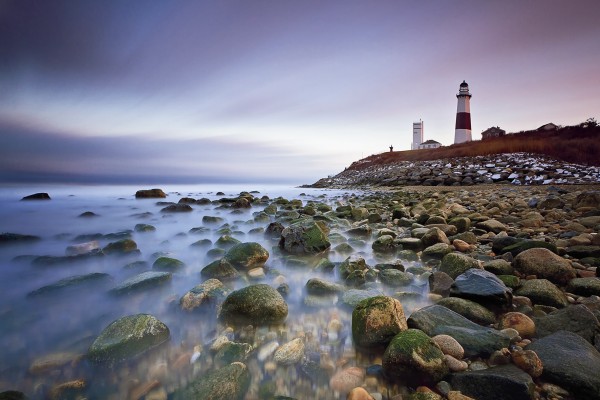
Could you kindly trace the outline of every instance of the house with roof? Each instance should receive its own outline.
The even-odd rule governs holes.
[[[492,127],[485,130],[481,133],[482,137],[482,140],[504,136],[506,135],[506,131],[496,126],[497,127]]]
[[[538,131],[548,131],[557,130],[559,126],[551,122],[537,128]]]
[[[442,146],[441,143],[438,142],[434,140],[427,140],[419,145],[418,149],[429,149],[438,148]]]

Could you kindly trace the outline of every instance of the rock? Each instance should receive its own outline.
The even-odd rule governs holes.
[[[29,242],[41,240],[41,238],[37,236],[32,235],[28,235],[13,233],[0,233],[0,245],[12,243]]]
[[[454,249],[452,246],[445,243],[438,243],[424,249],[421,256],[422,260],[441,259],[445,256],[452,252]]]
[[[546,279],[532,279],[523,281],[522,282],[521,287],[516,290],[515,294],[519,296],[524,296],[530,299],[535,304],[540,304],[560,308],[568,306],[568,301],[565,294],[551,282]]]
[[[459,253],[449,253],[443,257],[439,270],[449,275],[452,279],[456,279],[460,275],[472,268],[481,268],[479,261],[469,256]]]
[[[346,279],[353,273],[358,271],[359,272],[363,271],[369,268],[363,258],[359,256],[350,256],[343,262],[338,266],[339,275],[342,279]]]
[[[153,264],[152,268],[158,271],[175,272],[181,270],[185,268],[185,264],[181,261],[177,259],[169,257],[158,257]]]
[[[345,290],[344,286],[318,278],[312,278],[307,281],[306,286],[306,293],[314,295],[327,295],[339,293],[343,292]]]
[[[234,362],[244,362],[248,357],[253,350],[252,344],[244,343],[240,343],[229,341],[219,347],[214,357],[214,362],[217,367],[219,367],[230,364]]]
[[[552,382],[566,389],[577,398],[594,399],[599,398],[600,390],[600,354],[591,344],[576,334],[565,331],[559,331],[551,335],[535,341],[525,348],[536,352],[543,365],[542,379]]]
[[[506,399],[517,400],[534,400],[535,385],[530,375],[529,375],[517,367],[509,364],[476,371],[469,371],[452,374],[450,380],[451,386],[466,395],[477,399],[496,400],[502,400]]]
[[[458,360],[462,359],[464,356],[464,349],[457,340],[452,337],[448,335],[437,335],[431,338],[438,346],[445,355],[449,355]]]
[[[221,280],[232,280],[241,277],[241,274],[227,261],[223,259],[219,259],[211,263],[205,267],[201,271],[201,276],[205,278],[213,278]]]
[[[600,246],[584,245],[577,245],[573,246],[567,248],[566,251],[569,256],[580,259],[589,258],[600,258]]]
[[[471,225],[471,221],[469,218],[465,217],[456,217],[451,219],[450,218],[449,224],[454,226],[457,228],[457,232],[460,233],[466,232],[470,229]],[[465,211],[467,211],[468,212],[469,211],[465,209]]]
[[[217,279],[208,279],[208,280],[199,285],[196,286],[186,293],[180,300],[180,305],[183,310],[191,311],[205,305],[210,304],[214,305],[219,301],[225,298],[228,291],[222,283],[222,282]]]
[[[114,362],[124,360],[140,354],[168,340],[170,335],[169,328],[163,323],[151,315],[147,314],[137,314],[120,318],[106,327],[95,340],[90,347],[88,351],[88,359],[94,362]]]
[[[511,328],[516,330],[522,338],[529,338],[534,336],[536,328],[534,321],[524,314],[519,312],[509,312],[503,315],[502,315],[499,321],[499,329]]]
[[[245,243],[240,243],[235,245],[228,250],[222,259],[228,262],[234,267],[238,269],[247,270],[257,267],[263,266],[269,257],[269,252],[257,242],[249,242]]]
[[[52,293],[61,292],[70,288],[80,287],[92,283],[109,283],[112,279],[107,273],[90,273],[89,274],[77,275],[62,279],[54,283],[47,285],[28,293],[27,297],[34,297]]]
[[[509,337],[494,329],[483,327],[471,321],[457,313],[445,307],[438,305],[432,305],[420,309],[412,313],[406,322],[409,328],[420,329],[430,336],[434,336],[444,334],[451,336],[457,340],[464,349],[466,356],[483,355],[489,355],[494,351],[509,346],[510,342]]]
[[[0,392],[0,400],[25,400],[29,399],[25,396],[25,394],[19,391],[18,391],[8,390],[10,391],[6,391]]]
[[[375,240],[372,245],[373,251],[379,253],[391,253],[396,251],[396,245],[394,241],[394,237],[390,235],[382,235]]]
[[[483,268],[488,271],[496,275],[512,275],[514,271],[512,265],[508,261],[501,259],[494,259],[484,263]]]
[[[383,284],[394,287],[405,286],[410,284],[413,280],[412,274],[398,270],[394,269],[385,269],[379,273],[379,278]]]
[[[587,278],[575,278],[571,280],[567,286],[566,290],[570,293],[576,294],[580,296],[594,296],[592,295],[600,296],[600,280],[596,277],[589,277]]]
[[[397,243],[404,249],[408,250],[412,250],[416,252],[423,250],[424,248],[423,242],[418,238],[414,238],[410,237],[411,238],[405,238],[397,239]]]
[[[333,390],[344,394],[349,392],[353,389],[362,385],[364,380],[365,374],[364,369],[357,367],[349,367],[335,373],[331,378],[329,382],[329,385]]]
[[[39,375],[51,373],[52,371],[59,370],[68,365],[74,366],[82,359],[83,355],[69,352],[61,352],[57,353],[51,353],[37,358],[33,360],[28,370],[29,373],[33,375]]]
[[[102,249],[102,252],[106,254],[128,254],[133,253],[139,251],[136,242],[130,239],[122,239],[115,242],[111,242]]]
[[[371,297],[379,296],[383,296],[384,294],[381,290],[375,289],[364,290],[360,289],[349,289],[343,293],[341,303],[351,308],[353,308],[359,303],[363,300],[367,299]]]
[[[492,306],[507,307],[512,305],[512,290],[506,287],[506,285],[492,273],[481,269],[472,268],[463,273],[456,278],[450,289],[450,296],[459,297],[472,300],[480,304],[486,304]]]
[[[444,243],[449,245],[450,242],[445,233],[440,229],[435,227],[428,230],[421,238],[421,240],[425,247],[428,247],[438,243]]]
[[[155,188],[154,189],[140,190],[137,191],[135,195],[136,198],[166,198],[166,195],[161,189]]]
[[[67,247],[65,252],[67,256],[83,255],[99,249],[100,247],[98,241],[92,241],[88,242],[72,245]]]
[[[543,370],[543,366],[541,361],[535,352],[531,350],[518,350],[512,352],[511,357],[514,364],[534,378],[537,378],[542,375]]]
[[[189,212],[193,211],[193,209],[189,204],[183,203],[178,203],[176,204],[171,204],[165,207],[160,210],[162,213],[172,213]]]
[[[385,296],[378,296],[365,299],[358,303],[354,309],[352,315],[352,334],[355,345],[362,348],[386,347],[397,333],[407,329],[407,324],[402,305],[399,301],[391,297]]]
[[[458,251],[464,253],[471,251],[472,249],[471,245],[464,241],[459,239],[454,239],[452,242],[452,246]]]
[[[554,253],[558,252],[556,245],[544,241],[534,240],[523,240],[513,244],[505,247],[501,250],[502,254],[505,253],[511,253],[515,257],[521,253],[527,250],[532,249],[546,249]]]
[[[449,275],[444,272],[438,271],[434,271],[428,278],[429,287],[431,293],[438,294],[442,296],[448,296],[450,292],[450,288],[454,281]]]
[[[525,251],[519,254],[514,260],[513,265],[516,270],[525,275],[535,275],[539,278],[543,278],[557,284],[566,285],[571,279],[575,278],[575,271],[569,261],[555,254],[548,249],[538,248],[534,248]]]
[[[600,216],[596,215],[595,216],[583,217],[579,219],[579,223],[586,227],[587,228],[594,228],[599,225],[600,225]]]
[[[503,231],[507,231],[507,227],[505,225],[498,221],[494,219],[489,219],[484,221],[476,223],[476,227],[480,229],[482,229],[488,232],[492,232],[497,234]]]
[[[600,323],[596,315],[585,306],[580,304],[567,307],[563,309],[554,311],[544,316],[538,317],[534,317],[538,337],[545,337],[562,330],[571,332],[576,334],[583,338],[590,343],[598,345],[597,341],[600,336]]]
[[[496,320],[495,314],[484,306],[470,300],[458,297],[448,297],[440,300],[435,304],[443,306],[457,313],[478,324],[486,326],[493,324]]]
[[[119,295],[131,293],[142,289],[146,289],[152,287],[157,287],[170,281],[173,275],[169,272],[147,271],[134,276],[126,280],[117,286],[110,290],[111,293]]]
[[[588,191],[582,193],[577,196],[573,202],[572,207],[575,209],[586,207],[595,208],[597,209],[600,208],[600,191]]]
[[[388,346],[383,356],[383,368],[386,376],[393,380],[400,380],[411,386],[424,384],[429,385],[434,384],[439,381],[448,374],[449,370],[444,358],[444,354],[430,337],[422,331],[418,329],[408,329],[397,334],[392,340]]]
[[[279,292],[268,285],[264,284],[255,284],[230,293],[223,303],[219,314],[219,318],[226,323],[233,324],[247,324],[260,325],[277,324],[283,322],[287,316],[289,307]]]
[[[173,396],[174,400],[202,399],[221,400],[242,400],[244,397],[250,385],[250,374],[247,366],[239,361],[216,370],[212,370],[206,374],[202,375],[194,380],[183,389],[176,392]]]
[[[445,361],[448,366],[449,370],[452,372],[459,372],[464,371],[468,369],[468,365],[467,362],[459,360],[452,356],[445,353],[444,357]]]
[[[314,254],[322,252],[328,249],[331,245],[327,237],[328,231],[325,225],[319,222],[303,222],[294,224],[282,230],[279,247],[288,253],[297,254]]]
[[[505,254],[504,248],[515,244],[524,241],[524,239],[519,238],[512,236],[497,236],[492,239],[492,251],[496,254]]]
[[[34,200],[49,200],[51,199],[48,193],[34,193],[36,194],[29,195],[22,198],[21,201]]]
[[[355,388],[351,390],[348,394],[346,398],[346,400],[374,400],[374,399],[364,388],[360,387],[355,387]]]
[[[275,351],[273,359],[279,364],[284,365],[291,365],[300,362],[304,354],[305,345],[302,338],[296,338],[291,341],[286,343],[282,345]]]

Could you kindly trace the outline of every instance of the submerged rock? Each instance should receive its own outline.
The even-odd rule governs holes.
[[[199,285],[196,286],[186,293],[180,300],[180,305],[183,310],[190,311],[194,310],[206,304],[213,304],[225,298],[228,291],[222,283],[217,279],[208,279],[208,280]]]
[[[155,189],[138,190],[135,195],[136,198],[166,198],[167,195],[160,189],[158,188],[153,188]]]
[[[517,400],[534,400],[535,385],[530,375],[513,365],[503,365],[476,371],[469,371],[452,374],[450,380],[451,385],[463,394],[477,399],[496,400],[502,400],[506,399]]]
[[[177,259],[169,257],[164,257],[164,256],[156,259],[152,267],[155,270],[160,271],[173,272],[181,270],[185,268],[185,264],[181,261]]]
[[[42,193],[37,193],[26,196],[21,199],[22,201],[25,200],[25,201],[30,200],[49,200],[51,199],[48,193],[40,192]]]
[[[54,283],[47,285],[28,293],[27,297],[34,297],[46,294],[60,292],[67,289],[77,287],[91,283],[99,283],[103,282],[105,283],[111,281],[111,275],[104,273],[89,273],[91,274],[77,275],[62,279]]]
[[[173,400],[203,399],[220,400],[241,400],[243,399],[250,384],[250,374],[248,368],[244,363],[239,362],[235,362],[224,367],[209,372],[194,380],[183,389],[176,392],[173,396]]]
[[[109,291],[112,293],[118,295],[126,294],[143,289],[146,289],[152,287],[156,287],[165,283],[171,280],[172,276],[170,272],[147,271],[134,276],[126,280]]]
[[[387,346],[394,336],[400,332],[407,329],[407,324],[402,305],[398,300],[391,297],[383,296],[378,296],[363,300],[357,304],[352,313],[352,334],[354,343],[359,347],[369,348],[376,347],[383,347]]]
[[[201,276],[205,278],[215,278],[221,280],[233,280],[239,278],[241,275],[229,262],[223,259],[218,260],[214,261],[205,267],[201,271]]]
[[[168,340],[170,335],[169,328],[163,323],[150,314],[137,314],[120,318],[106,327],[95,340],[90,347],[88,351],[88,359],[94,362],[115,362],[125,360],[140,354]]]
[[[130,239],[122,239],[115,242],[111,242],[102,249],[103,253],[108,254],[127,254],[139,251],[136,242]]]
[[[293,224],[282,231],[279,247],[289,253],[296,254],[314,254],[322,252],[328,249],[331,245],[327,236],[328,230],[324,224],[320,222],[302,222]]]
[[[257,242],[248,242],[246,243],[239,243],[230,248],[224,255],[223,260],[227,261],[235,268],[247,270],[257,267],[263,266],[269,257],[269,252]]]
[[[283,322],[287,316],[288,312],[288,305],[278,291],[266,284],[258,284],[249,286],[233,292],[229,294],[223,303],[221,310],[219,314],[219,318],[226,323],[233,324],[256,324],[260,325],[269,324],[275,324]]]
[[[13,233],[0,233],[0,245],[3,244],[13,243],[26,242],[37,241],[42,239],[37,236],[32,235],[28,235]]]

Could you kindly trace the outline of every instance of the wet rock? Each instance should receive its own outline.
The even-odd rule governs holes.
[[[338,267],[339,274],[342,279],[347,279],[352,273],[356,272],[360,272],[364,271],[369,268],[365,261],[363,257],[357,256],[349,256],[345,261],[341,263]]]
[[[483,268],[488,271],[496,275],[509,275],[513,274],[514,270],[510,262],[502,259],[494,259],[484,263]]]
[[[181,270],[185,268],[185,264],[181,261],[177,259],[169,257],[158,257],[153,264],[152,268],[157,271],[175,272]]]
[[[565,294],[551,282],[546,279],[532,279],[528,280],[522,281],[521,287],[516,290],[515,295],[522,296],[529,298],[534,304],[540,304],[560,308],[568,306],[568,301]]]
[[[422,243],[426,247],[428,247],[438,243],[444,243],[449,245],[450,241],[444,232],[440,229],[436,227],[433,227],[426,232],[421,238]]]
[[[600,358],[600,354],[594,347],[581,337],[573,333],[565,331],[560,331],[551,335],[535,341],[525,348],[535,351],[543,365],[542,379],[552,382],[566,389],[578,398],[597,399],[600,393]]]
[[[428,280],[430,291],[431,293],[438,294],[442,296],[448,296],[450,292],[450,288],[454,281],[449,275],[444,272],[439,271],[435,271],[429,276]]]
[[[563,309],[554,311],[544,316],[532,318],[536,325],[536,332],[538,337],[545,337],[562,330],[571,332],[578,335],[590,343],[598,345],[597,341],[600,336],[600,323],[595,314],[583,305],[574,305]]]
[[[508,346],[511,343],[509,337],[496,330],[478,325],[457,313],[445,307],[438,305],[432,305],[418,310],[412,313],[407,322],[409,328],[421,329],[430,336],[434,336],[444,334],[451,336],[457,340],[465,350],[465,355],[469,356],[478,355],[489,355],[494,351]]]
[[[326,226],[320,222],[302,222],[293,224],[282,231],[279,247],[288,253],[297,254],[314,254],[322,252],[328,249],[331,245],[327,236],[328,230]]]
[[[458,360],[462,359],[464,356],[464,349],[457,340],[452,337],[448,335],[437,335],[431,338],[438,346],[445,355],[449,355]]]
[[[238,244],[241,244],[241,241],[227,234],[225,234],[220,237],[219,238],[215,243],[216,246],[221,249],[228,249]]]
[[[0,392],[0,400],[28,400],[27,396],[23,393],[19,391],[8,390],[10,391],[6,391]]]
[[[205,305],[210,304],[214,305],[218,302],[225,298],[228,291],[222,283],[222,282],[217,279],[208,279],[208,280],[196,286],[186,293],[180,300],[180,305],[183,310],[191,311]]]
[[[534,336],[536,328],[533,320],[526,315],[522,313],[518,312],[509,312],[503,315],[502,315],[499,321],[499,329],[511,328],[516,330],[522,338],[529,338]]]
[[[345,290],[344,286],[318,278],[312,278],[307,281],[306,286],[306,290],[308,294],[317,295],[327,295],[339,293]]]
[[[423,242],[418,238],[414,238],[410,237],[412,238],[402,238],[397,240],[397,242],[403,249],[410,250],[417,252],[423,250],[424,248]]]
[[[160,210],[162,213],[175,213],[188,212],[192,212],[193,208],[188,204],[184,203],[178,203],[176,204],[171,204],[165,207]]]
[[[170,281],[172,277],[171,273],[167,272],[150,271],[144,272],[134,276],[126,280],[109,291],[113,294],[120,295],[139,291],[140,290],[160,286]]]
[[[39,375],[51,373],[53,371],[59,370],[64,367],[69,365],[74,366],[81,360],[83,356],[82,354],[67,352],[59,352],[45,355],[34,359],[29,367],[28,372],[33,375]]]
[[[250,375],[248,367],[244,364],[240,362],[235,362],[227,366],[209,372],[197,378],[190,383],[185,388],[174,393],[173,400],[201,399],[222,400],[242,400],[244,397],[250,385]]]
[[[156,231],[156,227],[152,226],[154,225],[144,224],[136,224],[134,228],[135,231],[138,232],[152,232]]]
[[[394,287],[397,287],[409,285],[413,280],[412,274],[398,270],[394,269],[387,269],[379,272],[379,278],[383,284]]]
[[[458,297],[449,297],[439,300],[436,304],[446,307],[455,312],[478,324],[486,326],[492,324],[496,321],[495,314],[491,311],[482,305],[470,300]]]
[[[362,301],[371,297],[379,296],[383,296],[384,294],[381,290],[375,289],[370,289],[366,290],[360,289],[349,289],[343,293],[341,303],[351,308],[353,308]]]
[[[304,354],[305,346],[304,342],[302,338],[297,338],[280,346],[275,352],[273,358],[276,363],[283,365],[291,365],[300,362]]]
[[[219,367],[230,364],[234,362],[244,362],[249,357],[250,353],[254,350],[251,344],[245,343],[240,343],[229,341],[220,346],[214,357],[214,361],[215,365]]]
[[[21,199],[21,201],[36,200],[49,200],[51,199],[48,193],[42,193],[37,193],[26,196]]]
[[[543,367],[542,362],[534,351],[530,350],[518,350],[512,352],[511,357],[514,364],[534,378],[537,378],[542,375]]]
[[[79,287],[93,283],[109,283],[112,279],[110,275],[105,273],[89,273],[91,274],[77,275],[62,279],[54,283],[47,285],[28,293],[27,297],[35,297],[53,293],[62,292],[71,288]]]
[[[555,254],[548,249],[538,248],[534,248],[525,251],[519,254],[514,260],[513,265],[516,270],[525,275],[535,275],[539,278],[543,278],[557,284],[566,285],[571,279],[575,278],[575,272],[569,261]]]
[[[449,370],[444,358],[444,354],[430,337],[422,331],[418,329],[408,329],[397,334],[392,340],[388,346],[383,356],[383,367],[385,375],[393,380],[400,380],[412,386],[421,384],[430,385],[439,381],[448,374]]]
[[[168,340],[170,335],[169,328],[163,323],[151,315],[147,314],[137,314],[120,318],[106,327],[95,340],[90,347],[88,351],[88,359],[94,362],[115,362],[131,358],[144,352]]]
[[[29,242],[41,240],[41,238],[37,236],[32,235],[28,235],[13,233],[0,233],[0,245],[12,243]]]
[[[249,242],[245,243],[240,243],[235,245],[228,250],[222,260],[229,262],[234,267],[238,269],[247,270],[258,267],[263,266],[269,257],[269,252],[257,242]]]
[[[213,278],[221,280],[233,280],[242,276],[230,263],[223,259],[219,259],[211,263],[205,267],[201,271],[201,276],[205,278]]]
[[[492,306],[507,307],[512,304],[512,290],[506,287],[503,282],[490,272],[483,270],[474,268],[468,270],[457,277],[450,289],[450,296],[459,297],[472,300],[482,304],[487,304]]]
[[[166,198],[167,195],[160,189],[156,188],[152,189],[142,190],[137,191],[135,195],[136,198]]]
[[[600,296],[600,279],[593,277],[587,278],[576,278],[571,280],[567,286],[566,290],[570,293],[576,294],[580,296],[594,296],[592,295]]]
[[[569,256],[580,259],[589,258],[600,258],[600,246],[584,245],[578,245],[574,246],[568,247],[566,251]]]
[[[473,268],[481,268],[479,261],[469,256],[459,253],[449,253],[443,257],[439,270],[449,275],[452,279],[456,279],[460,275]]]
[[[407,329],[406,319],[404,313],[403,308],[400,302],[392,297],[382,296],[377,296],[363,300],[357,304],[352,313],[352,334],[355,345],[364,348],[383,347],[387,346],[394,336],[398,333]]]
[[[454,248],[452,246],[445,243],[438,243],[424,249],[421,256],[422,260],[426,261],[427,260],[436,259],[438,260],[453,252]]]
[[[506,399],[517,400],[534,400],[535,385],[530,375],[513,365],[503,365],[477,371],[468,371],[452,374],[450,380],[452,387],[459,390],[463,394],[477,399],[496,400],[502,400]]]
[[[111,242],[102,249],[102,252],[106,254],[114,254],[118,255],[134,253],[139,251],[136,242],[130,239],[122,239],[115,242]]]
[[[506,226],[500,222],[494,219],[489,219],[484,221],[476,223],[476,228],[482,229],[488,232],[492,232],[497,234],[508,229],[507,228]]]
[[[503,253],[510,253],[515,257],[525,251],[531,249],[546,249],[554,253],[558,252],[556,245],[544,241],[534,240],[523,240],[513,244],[505,247],[500,251]]]
[[[329,382],[330,387],[335,391],[345,394],[349,392],[356,387],[361,386],[364,380],[365,374],[364,369],[357,367],[349,367],[335,373],[331,378]]]
[[[287,316],[289,307],[279,292],[268,285],[264,284],[255,284],[235,291],[228,295],[223,304],[219,314],[219,318],[226,323],[234,324],[251,324],[256,325],[275,324],[283,322]]]
[[[389,235],[382,235],[375,240],[372,245],[373,251],[379,253],[391,253],[396,251],[396,245],[393,236]]]

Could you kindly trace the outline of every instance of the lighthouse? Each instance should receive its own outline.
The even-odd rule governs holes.
[[[470,100],[471,96],[468,85],[464,80],[460,85],[459,92],[456,96],[458,100],[457,109],[454,144],[462,143],[472,141],[470,109]]]

